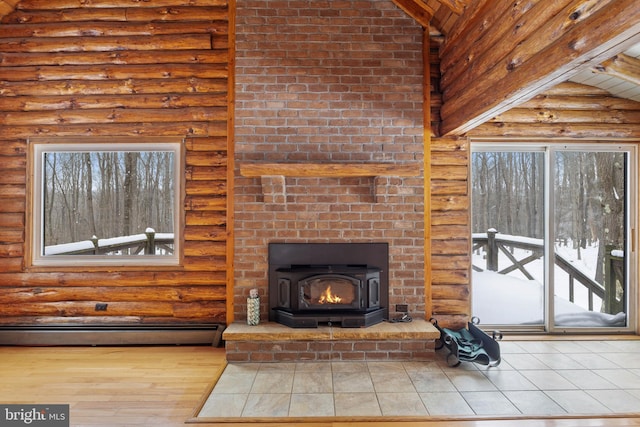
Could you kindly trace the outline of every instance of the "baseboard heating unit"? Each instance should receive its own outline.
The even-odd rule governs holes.
[[[67,345],[71,346],[86,345],[96,346],[101,345],[198,345],[205,344],[219,347],[225,326],[220,324],[203,324],[201,325],[177,325],[129,326],[97,326],[77,325],[73,326],[65,325],[56,326],[0,327],[0,345],[45,346],[56,346]]]

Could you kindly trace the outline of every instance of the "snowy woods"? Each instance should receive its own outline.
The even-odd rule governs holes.
[[[143,233],[148,226],[159,232],[173,232],[174,204],[174,153],[145,151],[117,152],[49,152],[44,154],[43,189],[43,213],[45,246],[90,239],[94,236],[105,238]]]
[[[564,151],[558,150],[550,162],[554,197],[552,201],[554,225],[553,231],[557,245],[563,246],[570,245],[576,252],[576,259],[581,259],[583,250],[588,246],[599,246],[598,260],[604,260],[605,245],[624,250],[625,194],[625,153],[612,152]],[[472,158],[472,232],[483,233],[492,228],[503,234],[544,239],[544,216],[545,170],[544,153],[540,151],[513,152],[476,152]],[[602,278],[602,262],[598,262],[595,280],[600,282]]]

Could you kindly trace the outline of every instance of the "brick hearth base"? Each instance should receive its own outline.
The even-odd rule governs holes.
[[[409,322],[401,322],[395,323],[385,322],[365,328],[342,328],[338,326],[321,326],[317,328],[292,328],[276,323],[267,323],[254,326],[249,326],[243,323],[233,323],[224,330],[223,337],[225,344],[227,361],[232,362],[320,361],[325,360],[392,360],[396,361],[417,360],[430,360],[434,358],[435,339],[439,338],[439,331],[429,322],[418,319]]]

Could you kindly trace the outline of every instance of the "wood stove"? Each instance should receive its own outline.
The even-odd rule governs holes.
[[[292,327],[316,327],[321,323],[333,324],[338,323],[343,327],[365,327],[379,323],[388,317],[388,245],[384,243],[293,244],[273,243],[269,245],[269,319]]]

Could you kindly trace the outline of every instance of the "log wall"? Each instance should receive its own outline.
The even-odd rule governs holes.
[[[232,158],[228,145],[229,57],[230,7],[227,0],[177,0],[86,2],[70,0],[23,0],[2,18],[0,25],[0,261],[0,325],[64,325],[224,323],[226,318],[227,255],[231,248],[228,239],[231,231],[227,182]],[[93,136],[146,137],[179,137],[185,144],[184,234],[182,266],[152,269],[33,268],[25,262],[27,226],[27,140],[32,137],[85,137],[89,142]],[[95,311],[97,302],[109,304],[107,311]]]
[[[494,118],[470,131],[463,137],[432,137],[430,149],[431,215],[431,286],[432,314],[443,325],[458,328],[464,326],[471,311],[471,246],[469,176],[470,149],[474,139],[494,142],[520,140],[524,141],[557,140],[581,142],[613,141],[617,140],[640,141],[640,103],[616,97],[602,89],[570,82],[565,82]],[[432,135],[439,135],[441,99],[439,73],[431,72],[431,117]],[[438,41],[432,40],[430,56],[432,70],[437,69],[440,61],[437,52]]]
[[[568,138],[582,140],[640,139],[640,103],[631,100],[616,97],[604,90],[593,87],[575,83],[566,82],[557,86],[506,112],[495,117],[466,134],[473,138],[484,138]]]

